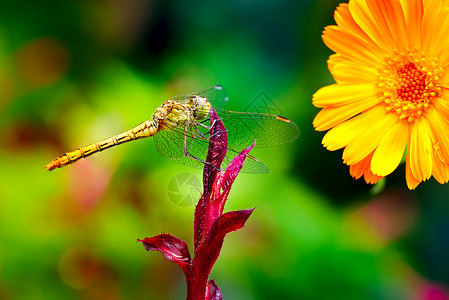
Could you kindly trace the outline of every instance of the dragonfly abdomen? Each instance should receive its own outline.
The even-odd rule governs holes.
[[[75,162],[81,159],[89,156],[93,154],[118,145],[131,141],[152,136],[157,133],[159,122],[158,120],[148,120],[140,124],[129,130],[111,137],[86,146],[82,147],[70,152],[68,152],[58,157],[44,167],[49,171],[50,171],[56,168],[60,168]]]

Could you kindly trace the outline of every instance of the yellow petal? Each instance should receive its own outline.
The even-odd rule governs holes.
[[[440,160],[445,163],[449,163],[449,124],[447,120],[443,118],[441,114],[435,109],[433,109],[429,111],[428,110],[426,118],[428,121],[429,125],[432,135],[431,134],[432,140],[432,144],[435,152],[437,153]]]
[[[423,51],[432,55],[436,54],[430,51],[435,50],[434,46],[441,47],[444,49],[444,45],[438,44],[434,45],[438,37],[441,32],[441,29],[445,27],[445,20],[440,18],[442,17],[444,18],[445,13],[442,11],[440,2],[445,2],[443,1],[430,1],[423,1],[424,5],[424,10],[422,22],[422,35],[423,39],[422,44],[422,49]]]
[[[449,101],[445,99],[441,98],[437,98],[433,100],[433,102],[435,110],[439,112],[444,117],[446,121],[449,121]]]
[[[405,18],[400,1],[398,0],[367,0],[366,2],[372,14],[377,25],[381,30],[383,32],[390,32],[393,41],[397,47],[408,47],[408,44],[406,30]]]
[[[406,180],[407,186],[410,190],[414,190],[419,184],[421,181],[416,179],[412,173],[410,165],[410,150],[409,152],[410,146],[407,151],[406,160]]]
[[[426,26],[426,30],[427,34],[424,35],[423,48],[429,55],[439,57],[441,63],[445,65],[447,64],[449,55],[447,49],[449,42],[448,36],[449,36],[449,10],[441,10],[439,11],[435,11],[433,17],[428,19],[426,23],[422,26]]]
[[[336,82],[342,84],[367,84],[365,83],[373,84],[377,79],[376,72],[374,69],[358,64],[352,63],[347,64],[337,64],[330,68],[329,69]]]
[[[433,157],[433,170],[432,172],[434,177],[439,183],[444,184],[448,182],[449,180],[449,165],[441,161],[438,157],[439,156],[434,154]]]
[[[333,108],[323,108],[316,116],[313,122],[314,127],[318,131],[324,131],[336,126],[354,116],[374,106],[379,103],[379,99],[376,97],[369,97],[371,98],[361,100],[355,103],[350,104]]]
[[[366,42],[373,47],[378,47],[375,43],[360,26],[356,23],[351,14],[348,4],[342,2],[337,8],[334,14],[334,18],[337,24],[337,26],[357,37],[361,40]]]
[[[354,65],[359,65],[352,60],[340,54],[336,53],[335,53],[331,55],[330,56],[327,62],[328,64],[329,69],[332,70],[333,67],[340,64],[344,64],[349,65],[347,64]],[[377,71],[373,68],[368,68],[371,70]]]
[[[404,11],[407,28],[407,32],[406,32],[408,39],[410,48],[413,49],[414,47],[421,48],[422,27],[423,9],[423,5],[422,1],[400,0]]]
[[[345,164],[351,165],[360,161],[375,149],[379,144],[382,138],[398,120],[397,117],[386,113],[384,106],[377,106],[367,112],[364,114],[369,114],[369,118],[366,122],[364,130],[347,145],[343,153],[343,160]]]
[[[349,9],[355,21],[367,34],[374,42],[382,48],[387,49],[394,49],[395,47],[394,40],[385,22],[381,22],[377,20],[375,20],[366,2],[364,1],[349,1]]]
[[[385,176],[390,174],[396,169],[400,162],[403,156],[406,145],[409,138],[409,124],[405,122],[396,122],[391,128],[387,134],[383,137],[379,145],[375,151],[373,157],[371,164],[371,169],[374,174],[381,176]]]
[[[366,182],[366,183],[371,184],[376,184],[379,180],[383,178],[383,176],[378,176],[380,175],[373,174],[370,168],[367,168],[365,173],[364,174],[364,178]]]
[[[374,84],[370,83],[368,84],[333,84],[322,88],[317,91],[313,96],[312,102],[314,106],[322,108],[330,106],[335,107],[335,106],[344,105],[356,102],[362,99],[366,99],[370,97],[375,96],[375,89]]]
[[[326,27],[323,33],[322,38],[325,44],[332,50],[337,53],[339,53],[355,62],[368,66],[372,67],[376,67],[377,64],[381,62],[383,57],[386,53],[383,51],[379,53],[376,49],[369,45],[364,41],[361,40],[357,37],[343,30],[336,26],[332,25]]]
[[[370,161],[371,163],[371,158],[372,157],[368,156],[364,158],[364,159],[357,163],[353,165],[350,165],[349,168],[350,175],[356,179],[359,179],[365,172],[368,167],[369,169]]]
[[[415,120],[415,121],[411,129],[410,144],[410,168],[413,175],[416,180],[420,181],[424,181],[431,177],[432,171],[432,158],[433,148],[431,138],[431,134],[428,122],[425,118],[419,118]]]
[[[364,66],[357,63],[339,54],[332,54],[327,61],[329,70],[332,74],[337,83],[346,84],[344,83],[354,84],[371,83],[377,80],[377,72],[376,68]]]
[[[441,80],[441,87],[442,89],[440,98],[448,99],[449,89],[449,76],[445,76],[439,80]]]
[[[383,177],[379,176],[378,176],[372,173],[370,168],[371,162],[373,155],[374,151],[367,156],[359,162],[353,165],[350,165],[350,174],[356,179],[358,179],[363,175],[366,182],[370,184],[374,184]]]
[[[365,131],[368,126],[370,126],[371,122],[375,121],[378,114],[377,113],[373,114],[370,110],[350,119],[347,121],[331,129],[327,133],[323,138],[322,143],[329,151],[334,151],[345,147],[353,140]],[[375,110],[378,110],[377,106]]]

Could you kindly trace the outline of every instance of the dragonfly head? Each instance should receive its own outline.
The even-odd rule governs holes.
[[[196,95],[192,97],[193,102],[193,106],[195,115],[195,119],[199,120],[203,120],[204,119],[208,116],[210,108],[210,104],[206,98],[198,96],[196,96]]]

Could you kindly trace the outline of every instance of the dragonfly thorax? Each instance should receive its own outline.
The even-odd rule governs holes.
[[[184,102],[180,102],[172,100],[169,100],[164,103],[153,116],[153,119],[163,125],[164,128],[174,129],[178,127],[183,127],[187,124],[193,124],[197,122],[205,119],[209,114],[210,104],[207,100],[208,99],[195,95],[188,98],[188,101]]]

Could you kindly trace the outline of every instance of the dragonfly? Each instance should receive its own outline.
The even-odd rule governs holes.
[[[153,137],[156,148],[162,155],[172,161],[197,168],[203,168],[206,161],[210,140],[210,130],[212,125],[210,119],[210,108],[214,109],[226,128],[228,136],[227,154],[222,164],[227,165],[241,150],[250,146],[256,141],[255,147],[269,147],[281,145],[295,140],[299,135],[299,129],[293,121],[278,115],[250,112],[241,112],[231,111],[221,108],[228,102],[228,97],[222,86],[217,85],[200,92],[176,96],[164,102],[154,113],[151,118],[124,132],[66,153],[53,160],[44,167],[49,171],[66,166],[101,151],[130,141]],[[245,173],[265,173],[269,171],[266,165],[253,156],[248,154],[241,171]]]

